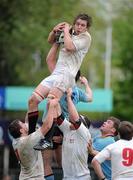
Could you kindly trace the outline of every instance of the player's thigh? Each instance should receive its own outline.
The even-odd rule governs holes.
[[[48,96],[50,97],[52,95],[59,99],[62,97],[63,93],[63,92],[60,88],[56,87],[53,87],[50,91]]]
[[[53,155],[53,150],[49,149],[45,149],[47,150],[42,151],[42,155],[43,159],[45,165],[50,164],[51,166]]]
[[[62,145],[58,145],[56,149],[54,149],[54,157],[59,167],[62,167]]]
[[[42,99],[46,98],[50,90],[50,88],[45,86],[44,86],[40,83],[36,88],[34,91],[36,93],[41,97],[42,97]]]

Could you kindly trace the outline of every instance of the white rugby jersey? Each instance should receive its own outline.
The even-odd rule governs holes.
[[[81,177],[85,175],[89,175],[87,176],[90,177],[90,171],[88,168],[88,162],[87,164],[88,156],[88,152],[87,147],[88,143],[91,138],[91,136],[89,131],[82,123],[80,126],[77,130],[70,130],[70,122],[69,122],[65,119],[61,125],[59,127],[63,133],[64,137],[63,136],[62,154],[62,163],[64,178],[73,178],[75,179]]]
[[[21,170],[19,178],[21,180],[26,180],[30,178],[34,178],[40,180],[38,179],[42,180],[42,179],[44,180],[44,174],[43,161],[42,156],[40,151],[35,151],[33,148],[33,146],[37,144],[41,138],[44,138],[43,134],[41,132],[39,128],[38,130],[31,134],[30,135],[21,137],[14,140],[13,141],[13,147],[17,157],[20,162]]]
[[[76,74],[80,68],[82,62],[89,49],[91,42],[91,38],[90,34],[86,31],[78,35],[72,35],[72,39],[74,46],[75,44],[76,51],[72,52],[66,50],[64,46],[65,45],[61,45],[61,48],[59,52],[59,56],[57,61],[56,66],[52,74],[58,74],[66,72],[70,72],[68,73],[75,78]]]
[[[95,158],[101,163],[102,162],[106,159],[109,158],[111,158],[112,172],[112,179],[114,180],[118,180],[122,178],[124,178],[128,180],[132,180],[133,178],[133,140],[128,141],[126,140],[122,140],[122,139],[110,145],[105,148],[94,157]]]

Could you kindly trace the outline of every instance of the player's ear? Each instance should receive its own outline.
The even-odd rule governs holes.
[[[112,130],[111,130],[114,135],[115,135],[116,131],[115,127],[114,129],[113,127]]]
[[[20,128],[20,132],[22,135],[24,131],[23,128]]]

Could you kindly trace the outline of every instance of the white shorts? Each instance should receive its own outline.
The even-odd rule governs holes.
[[[43,80],[41,82],[42,85],[48,87],[50,89],[54,87],[60,88],[59,89],[63,92],[65,92],[68,88],[72,88],[75,84],[75,77],[74,77],[69,73],[63,72],[65,73],[56,74],[52,74]]]

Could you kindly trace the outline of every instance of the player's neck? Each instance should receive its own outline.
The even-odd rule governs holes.
[[[102,136],[103,138],[106,137],[110,137],[108,136],[113,137],[114,137],[114,134],[112,133],[106,133],[102,132]]]
[[[29,134],[25,133],[23,133],[22,132],[21,137],[27,136]]]

